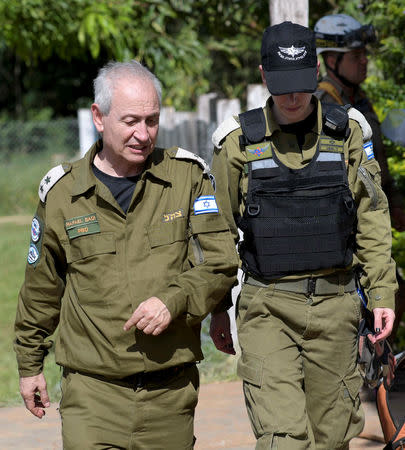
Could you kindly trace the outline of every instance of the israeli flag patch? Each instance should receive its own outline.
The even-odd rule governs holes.
[[[363,148],[367,156],[368,161],[369,160],[373,158],[374,158],[373,145],[372,141],[369,141],[363,144]]]
[[[215,196],[203,196],[195,199],[194,204],[194,214],[196,215],[210,213],[217,213],[218,211],[218,207],[216,201]]]

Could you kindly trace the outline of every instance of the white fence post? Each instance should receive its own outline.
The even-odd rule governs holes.
[[[80,153],[80,157],[83,157],[87,151],[94,143],[97,139],[97,133],[95,127],[93,123],[91,110],[87,108],[82,108],[78,110],[79,139]]]
[[[217,101],[217,120],[218,124],[219,124],[226,119],[231,116],[238,115],[241,111],[240,99],[222,99]]]
[[[258,108],[264,106],[270,94],[267,88],[264,84],[249,84],[247,88],[247,110]]]

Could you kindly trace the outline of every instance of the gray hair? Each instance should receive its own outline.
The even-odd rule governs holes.
[[[103,115],[108,115],[111,107],[112,98],[114,83],[117,80],[130,76],[137,78],[150,80],[154,85],[159,101],[159,106],[161,106],[162,90],[161,83],[155,75],[139,62],[135,60],[132,60],[127,62],[121,62],[111,61],[104,66],[99,70],[98,75],[93,82],[94,88],[94,102],[99,105],[100,110]]]

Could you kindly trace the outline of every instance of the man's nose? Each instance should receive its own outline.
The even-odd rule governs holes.
[[[149,135],[148,128],[145,122],[141,122],[137,123],[133,134],[135,138],[142,142],[145,142],[149,140]]]

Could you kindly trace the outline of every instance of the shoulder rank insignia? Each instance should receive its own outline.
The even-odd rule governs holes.
[[[181,159],[190,160],[197,162],[200,166],[203,169],[204,173],[209,173],[210,171],[209,165],[207,163],[204,159],[197,155],[189,151],[179,147],[175,155],[176,160],[177,159]]]
[[[236,117],[231,116],[224,120],[217,128],[214,132],[212,136],[212,142],[216,148],[222,148],[222,142],[225,137],[233,131],[239,128],[240,126],[239,122],[234,118]]]
[[[56,183],[58,181],[69,171],[64,169],[64,165],[60,164],[49,171],[42,179],[39,186],[38,192],[41,202],[45,202],[47,194],[50,190]]]

